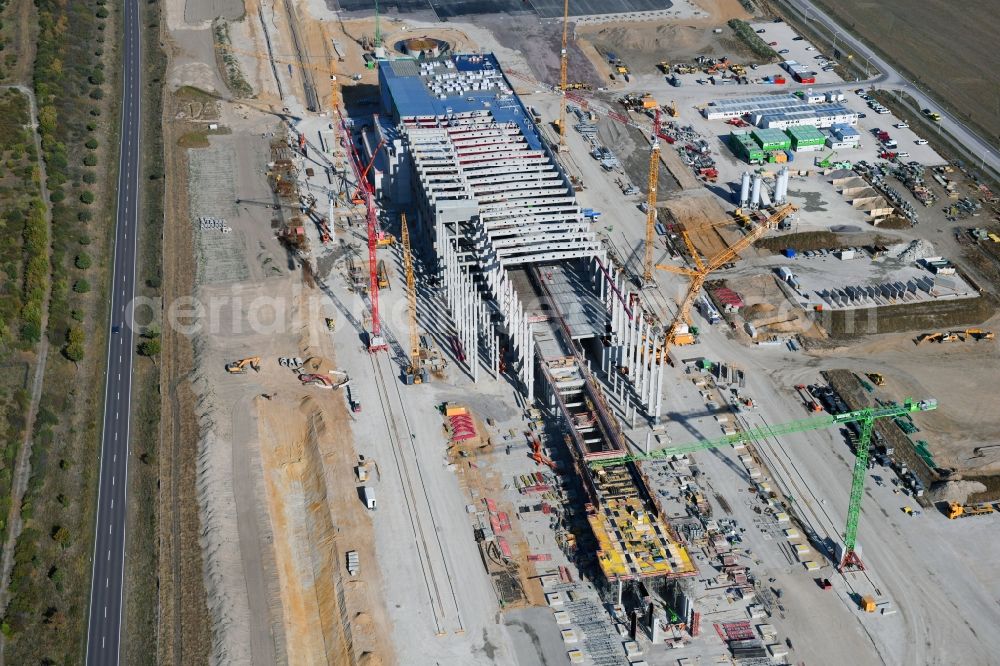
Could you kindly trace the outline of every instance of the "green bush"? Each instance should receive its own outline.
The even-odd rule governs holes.
[[[93,204],[95,200],[95,196],[91,191],[87,190],[82,192],[79,198],[81,202],[88,205]]]
[[[65,357],[74,362],[78,362],[84,358],[85,350],[85,335],[82,328],[74,326],[68,330],[66,338],[66,344],[63,350]]]
[[[107,9],[102,7],[97,10],[96,15],[98,19],[104,19],[108,17],[109,13]]]
[[[86,140],[84,145],[91,150],[95,150],[99,145],[98,141],[93,138]]]
[[[86,154],[83,160],[83,165],[90,167],[96,166],[98,162],[97,156],[92,154]]]
[[[137,350],[140,355],[150,357],[160,354],[161,344],[159,337],[155,338],[144,340],[139,344]]]
[[[85,270],[90,268],[92,264],[92,260],[90,256],[86,253],[79,253],[75,258],[74,263],[77,268],[81,270]]]
[[[72,289],[75,293],[82,294],[90,292],[90,287],[89,282],[85,279],[80,278],[73,283]]]

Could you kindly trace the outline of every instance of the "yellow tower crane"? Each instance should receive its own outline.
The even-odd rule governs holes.
[[[660,113],[658,108],[655,113],[649,162],[649,167],[646,209],[647,220],[646,225],[645,252],[643,270],[643,286],[649,287],[654,285],[653,274],[653,260],[654,230],[657,214],[656,207],[660,157],[660,146],[659,142],[660,126]]]
[[[426,373],[422,367],[419,337],[417,326],[416,309],[416,291],[410,240],[405,213],[401,217],[401,235],[402,239],[404,268],[406,277],[410,346],[410,363],[405,372],[405,379],[407,384],[420,384],[426,382]]]
[[[704,263],[686,231],[682,231],[681,235],[695,264],[695,268],[680,267],[662,264],[658,264],[655,268],[690,277],[691,281],[688,291],[680,305],[676,316],[664,337],[662,353],[666,353],[667,349],[675,344],[680,337],[679,330],[682,324],[691,324],[690,311],[705,282],[712,273],[735,258],[769,230],[775,228],[779,222],[796,210],[795,206],[786,204],[767,219],[750,231],[747,235],[706,263]]]
[[[566,150],[565,136],[566,110],[567,103],[566,98],[568,67],[568,0],[564,0],[564,10],[562,40],[560,56],[560,93],[561,97],[560,104],[559,131],[559,152]]]

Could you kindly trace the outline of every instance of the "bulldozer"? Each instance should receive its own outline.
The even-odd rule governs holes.
[[[876,386],[882,386],[885,384],[885,380],[884,376],[879,373],[866,373],[867,378],[873,382]]]
[[[249,357],[226,364],[226,371],[231,374],[245,374],[248,366],[256,372],[260,372],[260,357]]]

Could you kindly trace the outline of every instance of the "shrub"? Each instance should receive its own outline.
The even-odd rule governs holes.
[[[94,194],[88,190],[81,193],[80,197],[80,201],[85,204],[89,205],[95,202],[95,198]]]
[[[151,357],[160,354],[161,343],[159,337],[155,338],[143,340],[138,346],[137,352],[142,356]]]
[[[84,145],[91,150],[95,150],[99,144],[97,140],[93,138],[86,140]]]
[[[78,362],[84,358],[85,350],[85,335],[82,328],[74,326],[69,328],[66,335],[67,342],[63,350],[65,357],[74,362]]]
[[[92,154],[87,154],[83,160],[83,164],[86,166],[92,167],[97,165],[98,161],[96,156]]]
[[[91,257],[86,253],[81,252],[80,254],[76,255],[74,263],[77,268],[81,270],[85,270],[91,267],[92,263]]]
[[[82,294],[90,292],[90,287],[89,282],[85,279],[81,278],[73,283],[72,290],[76,293]]]

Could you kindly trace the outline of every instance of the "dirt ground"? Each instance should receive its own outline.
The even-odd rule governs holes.
[[[822,0],[818,3],[830,9],[840,20],[903,68],[915,75],[921,87],[927,86],[951,106],[958,109],[960,116],[984,130],[983,135],[992,138],[995,146],[1000,135],[1000,114],[997,110],[997,92],[1000,87],[1000,52],[995,47],[997,34],[1000,30],[1000,17],[992,0],[972,0],[962,3],[960,9],[949,2],[908,2],[904,0],[891,0],[875,3],[859,0]]]
[[[750,18],[737,0],[697,0],[696,4],[709,13],[709,18],[688,17],[667,23],[612,22],[581,26],[576,29],[579,46],[605,82],[610,81],[606,55],[609,51],[615,53],[636,73],[653,71],[659,62],[665,60],[669,62],[692,61],[696,55],[737,57],[747,62],[755,62],[750,51],[736,38],[725,24],[731,18]],[[717,35],[710,30],[720,26],[724,31]]]
[[[277,355],[306,355],[308,349],[334,359],[332,344],[306,325],[269,335],[234,335],[225,325],[244,320],[247,313],[231,303],[209,313],[214,327],[195,335],[164,325],[162,396],[163,400],[160,526],[160,663],[178,664],[234,661],[238,663],[393,663],[392,645],[377,638],[388,633],[370,519],[357,499],[353,477],[354,456],[342,394],[301,386],[290,371],[277,371]],[[249,55],[243,65],[258,98],[233,104],[213,97],[229,97],[218,71],[197,64],[213,61],[210,28],[185,25],[179,0],[167,6],[171,62],[164,116],[167,169],[168,220],[164,236],[165,309],[192,296],[223,304],[236,293],[279,299],[301,293],[299,270],[275,241],[267,210],[234,206],[234,199],[262,200],[271,197],[263,174],[270,132],[278,130],[276,119],[255,109],[269,110],[281,103],[269,64]],[[277,53],[291,52],[284,2],[265,3],[268,29]],[[264,47],[257,2],[249,1],[245,19],[231,25],[231,36]],[[265,356],[262,377],[227,377],[222,365],[250,352]],[[321,53],[330,61],[325,25],[312,20],[302,36],[309,55]],[[232,234],[193,231],[192,219],[204,214],[224,218]],[[303,99],[302,75],[279,68],[285,92]],[[359,551],[362,573],[350,578],[344,565],[346,550]],[[330,77],[317,74],[314,84],[325,105],[329,102]],[[348,64],[364,71],[356,43],[348,42]],[[310,311],[302,315],[316,325],[323,320]],[[220,124],[219,132],[204,131],[209,121]]]
[[[687,231],[695,246],[704,258],[714,258],[741,237],[732,219],[722,208],[717,199],[705,190],[696,190],[669,199],[665,205],[673,219]]]

